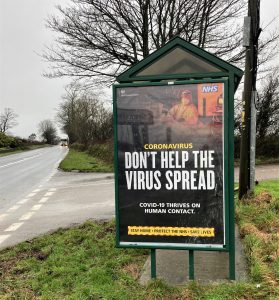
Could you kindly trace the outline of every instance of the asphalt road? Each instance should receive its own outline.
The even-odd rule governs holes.
[[[67,147],[55,146],[54,147],[50,147],[33,150],[7,156],[0,158],[0,209],[10,206],[19,200],[24,196],[30,193],[35,189],[49,180],[56,170],[60,161],[64,158],[68,151]]]
[[[266,180],[279,179],[279,164],[268,164],[266,165],[260,165],[256,166],[255,176],[255,180],[259,181]],[[239,178],[239,168],[235,168],[234,173],[235,182],[238,182]]]
[[[26,152],[6,157],[0,159],[0,175],[1,179],[0,186],[0,248],[4,248],[32,238],[41,234],[46,233],[61,227],[67,227],[77,223],[81,223],[89,219],[111,219],[114,215],[114,183],[112,174],[93,173],[89,174],[75,173],[65,173],[57,170],[57,166],[67,153],[67,149],[59,146]]]

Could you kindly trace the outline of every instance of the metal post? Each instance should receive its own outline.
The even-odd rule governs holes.
[[[244,103],[243,116],[244,116],[242,125],[240,157],[239,189],[239,199],[246,195],[251,188],[250,184],[251,180],[250,175],[251,159],[250,155],[251,143],[251,103],[252,95],[253,91],[256,91],[256,87],[258,52],[258,41],[261,30],[259,27],[260,15],[260,0],[248,0],[248,15],[250,18],[250,29],[249,44],[246,48],[245,69],[244,92],[243,105]]]
[[[194,250],[189,250],[189,280],[194,280]]]
[[[250,143],[251,147],[250,154],[250,189],[253,190],[255,186],[255,164],[256,144],[256,109],[255,105],[256,101],[256,91],[252,91],[251,110],[251,134],[250,139],[251,139]]]
[[[151,279],[156,279],[156,249],[151,249]]]
[[[235,280],[236,276],[235,275],[235,246],[234,233],[233,235],[231,234],[233,237],[233,238],[231,237],[229,253],[229,279],[231,280]]]

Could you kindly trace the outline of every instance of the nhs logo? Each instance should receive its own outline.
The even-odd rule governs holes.
[[[207,93],[218,92],[218,85],[212,85],[208,86],[204,85],[203,87],[202,85],[202,93]]]

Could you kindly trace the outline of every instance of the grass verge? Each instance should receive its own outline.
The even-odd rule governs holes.
[[[0,148],[0,157],[2,157],[10,155],[19,153],[24,152],[41,148],[50,146],[48,145],[29,145],[31,146],[27,146],[22,149],[14,148]]]
[[[237,216],[247,255],[250,264],[251,281],[245,282],[204,285],[194,282],[182,287],[171,287],[159,280],[154,281],[145,287],[139,285],[138,280],[142,266],[149,251],[134,249],[118,249],[114,248],[115,232],[115,225],[113,221],[107,222],[87,222],[80,226],[64,230],[59,230],[55,233],[37,238],[29,242],[22,243],[10,249],[0,251],[0,299],[122,299],[143,299],[147,300],[160,299],[192,300],[201,299],[215,300],[258,299],[279,299],[278,282],[278,222],[279,181],[269,181],[257,186],[256,196],[236,203]],[[277,218],[273,213],[277,213]]]
[[[263,157],[257,157],[255,161],[255,164],[258,165],[276,164],[279,164],[279,157],[265,157],[261,156]],[[240,165],[240,160],[239,158],[235,158],[234,162],[234,166],[237,167],[241,166]]]
[[[79,150],[70,149],[67,155],[64,160],[60,163],[59,168],[63,170],[64,171],[72,171],[76,170],[82,172],[111,172],[113,171],[113,167],[112,165],[107,163],[102,160],[92,156],[85,152],[77,151]]]
[[[277,286],[277,291],[278,293],[279,277],[279,202],[279,180],[272,180],[270,181],[261,182],[257,187],[254,195],[240,201],[237,201],[236,214],[238,220],[240,232],[243,238],[245,250],[249,261],[252,280],[256,282],[262,282],[271,286]]]

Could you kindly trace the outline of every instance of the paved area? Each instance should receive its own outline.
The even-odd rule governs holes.
[[[64,158],[68,151],[67,147],[56,146],[52,146],[10,155],[4,157],[0,157],[0,215],[2,210],[8,209],[12,205],[21,200],[23,195],[26,195],[39,188],[37,187],[43,185],[50,180],[50,179],[57,170],[60,161]]]
[[[278,179],[279,177],[279,164],[269,164],[265,165],[260,165],[256,166],[255,176],[255,180],[262,181],[260,180]],[[239,168],[235,168],[234,173],[235,182],[238,182],[239,178]]]
[[[44,234],[62,227],[68,227],[74,224],[81,223],[89,219],[111,219],[114,215],[114,182],[112,174],[100,173],[92,173],[88,174],[78,173],[67,173],[56,171],[49,180],[11,204],[0,210],[0,249],[31,239],[39,235]]]
[[[188,270],[189,265],[188,262],[188,251],[184,250],[156,250],[156,260],[157,278],[163,279],[163,280],[172,285],[183,285],[189,281]],[[195,269],[195,280],[205,284],[213,282],[224,282],[228,281],[229,274],[228,253],[213,251],[194,251]],[[236,236],[236,280],[239,281],[247,280],[248,277],[247,272],[247,263],[246,263],[242,246],[237,229],[237,227],[235,232]],[[142,274],[140,278],[140,283],[145,286],[151,278],[150,256],[144,266]]]

